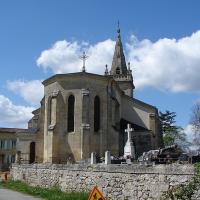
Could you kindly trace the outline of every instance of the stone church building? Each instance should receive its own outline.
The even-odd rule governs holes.
[[[44,89],[44,97],[41,101],[41,107],[33,112],[35,116],[29,121],[29,126],[37,128],[36,139],[36,162],[64,163],[68,160],[78,161],[90,158],[91,152],[96,152],[99,157],[104,156],[105,151],[110,151],[112,156],[123,156],[124,146],[127,139],[127,135],[124,131],[129,123],[134,130],[132,137],[134,144],[137,158],[145,151],[158,148],[163,145],[157,108],[134,98],[134,91],[135,87],[133,81],[132,72],[130,69],[130,64],[126,64],[120,33],[120,29],[118,29],[117,34],[115,49],[110,72],[109,73],[107,67],[104,75],[93,74],[85,71],[84,66],[82,72],[63,74],[57,74],[43,81]]]

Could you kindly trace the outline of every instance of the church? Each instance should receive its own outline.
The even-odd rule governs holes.
[[[131,124],[131,128],[133,128],[132,139],[135,147],[136,157],[140,156],[144,152],[152,149],[156,149],[162,147],[163,143],[159,118],[157,108],[153,106],[134,98],[134,87],[132,72],[130,68],[130,63],[126,64],[121,37],[120,30],[118,27],[114,53],[110,72],[106,65],[105,75],[94,74],[87,72],[84,64],[81,72],[64,74],[57,74],[43,81],[44,89],[44,97],[41,101],[41,107],[33,112],[34,116],[29,122],[29,128],[36,128],[36,161],[46,163],[66,163],[69,159],[75,161],[87,160],[94,151],[99,157],[103,157],[106,151],[110,151],[113,156],[124,156],[124,148],[127,138],[127,134],[125,131],[127,124]],[[85,53],[82,58],[85,59]]]

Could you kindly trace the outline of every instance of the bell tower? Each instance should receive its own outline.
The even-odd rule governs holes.
[[[127,67],[126,62],[123,50],[123,46],[121,40],[120,30],[119,25],[119,21],[118,23],[117,36],[116,40],[115,49],[113,57],[111,71],[110,70],[110,75],[112,75],[114,79],[114,80],[118,82],[119,86],[125,93],[127,95],[131,97],[133,97],[133,90],[135,87],[133,83],[132,71],[131,71],[130,67],[130,63],[128,63],[128,70]]]

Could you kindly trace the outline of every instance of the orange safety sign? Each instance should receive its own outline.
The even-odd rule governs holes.
[[[101,193],[97,187],[96,185],[91,192],[88,200],[106,200],[102,193]]]

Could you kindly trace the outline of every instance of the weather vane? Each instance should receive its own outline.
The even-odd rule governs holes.
[[[82,56],[80,56],[80,59],[83,61],[82,72],[85,72],[86,71],[85,66],[85,62],[88,58],[89,56],[86,55],[85,51],[84,51]]]

